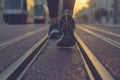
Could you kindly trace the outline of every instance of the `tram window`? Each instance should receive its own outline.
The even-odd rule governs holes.
[[[35,6],[35,15],[39,15],[43,13],[43,6],[42,5],[40,6]]]
[[[20,9],[20,6],[21,0],[4,0],[5,4],[4,4],[6,9]]]

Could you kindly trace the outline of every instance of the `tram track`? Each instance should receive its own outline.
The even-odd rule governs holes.
[[[48,37],[47,35],[45,36],[29,49],[24,55],[19,58],[14,62],[6,69],[0,74],[0,80],[21,80],[23,76],[32,64],[36,59],[41,52],[44,48],[46,45],[48,41]],[[75,35],[77,42],[75,46],[76,46],[79,52],[80,56],[81,56],[83,61],[84,61],[84,66],[87,73],[90,79],[91,80],[116,80],[113,77],[101,63],[97,59],[85,44],[80,38],[77,34],[76,32]]]
[[[31,64],[32,64],[39,54],[43,49],[47,43],[47,39],[48,41],[47,37],[48,38],[46,34],[42,39],[41,39],[34,45],[32,46],[34,47],[32,47],[23,55],[14,62],[0,74],[0,80],[18,80],[16,79],[20,80],[22,74],[23,75],[25,71],[26,69],[27,71],[27,67],[28,69]]]
[[[83,27],[78,27],[80,29],[112,45],[116,46],[117,48],[120,48],[120,42],[99,34],[96,33],[86,28],[83,28]],[[120,37],[120,35],[111,32],[106,32],[107,33],[117,37]],[[98,30],[102,32],[101,30]],[[105,32],[105,31],[104,31]]]
[[[43,30],[47,29],[47,27],[43,27],[45,28],[40,28],[40,29],[29,32],[20,36],[7,41],[0,43],[0,50],[4,48],[8,47],[20,41],[24,40],[24,39],[29,37]]]
[[[77,34],[76,32],[75,35],[77,42],[76,47],[77,47],[79,52],[82,57],[85,64],[85,68],[89,76],[90,80],[115,80],[113,76],[111,74],[102,64],[93,54],[87,46],[80,38]]]

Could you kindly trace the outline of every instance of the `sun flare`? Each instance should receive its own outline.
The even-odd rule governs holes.
[[[88,2],[91,0],[76,0],[75,6],[74,9],[74,13],[75,15],[78,11],[83,9],[84,8],[88,8],[89,7]]]

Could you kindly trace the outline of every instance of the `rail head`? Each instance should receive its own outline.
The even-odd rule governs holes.
[[[89,68],[92,67],[93,68],[94,67],[95,69],[92,69],[93,71],[91,71],[93,74],[94,77],[96,77],[95,80],[115,80],[112,75],[108,72],[108,70],[103,66],[102,63],[94,56],[94,54],[92,53],[92,51],[90,51],[90,50],[87,46],[78,35],[76,32],[75,35],[77,42],[79,44],[80,49],[82,49],[82,52],[84,56],[88,60],[89,59],[89,63],[91,63]],[[102,79],[98,79],[98,76]],[[98,76],[96,76],[98,74]],[[91,70],[91,69],[90,70]],[[96,72],[95,71],[96,71]]]
[[[25,64],[26,62],[25,61],[29,61],[26,59],[29,58],[32,55],[32,56],[36,56],[32,54],[33,52],[37,52],[37,51],[35,51],[37,49],[38,50],[38,48],[40,48],[41,45],[43,45],[44,42],[45,41],[47,40],[48,37],[48,35],[45,35],[43,38],[38,41],[38,42],[37,41],[35,45],[33,45],[33,47],[30,48],[26,53],[16,60],[15,62],[14,62],[0,74],[0,80],[11,80],[11,76],[13,76],[13,74],[15,74],[14,76],[16,76],[15,72],[16,73],[16,71],[20,74],[22,73],[22,71],[19,73],[20,70],[22,70],[22,68],[20,68],[21,65],[24,64],[25,66],[24,67],[26,67],[26,65]],[[17,77],[20,75],[17,75]],[[20,68],[20,69],[19,68]],[[18,71],[17,70],[18,70]],[[15,77],[14,77],[15,78]],[[14,79],[13,79],[14,80]],[[15,80],[16,80],[16,79]]]

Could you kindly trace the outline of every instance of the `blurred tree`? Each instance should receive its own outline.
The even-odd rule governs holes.
[[[106,9],[102,8],[99,8],[95,10],[95,14],[93,15],[95,15],[95,19],[99,21],[99,19],[100,21],[102,17],[106,17],[107,19],[108,15],[108,11]]]

